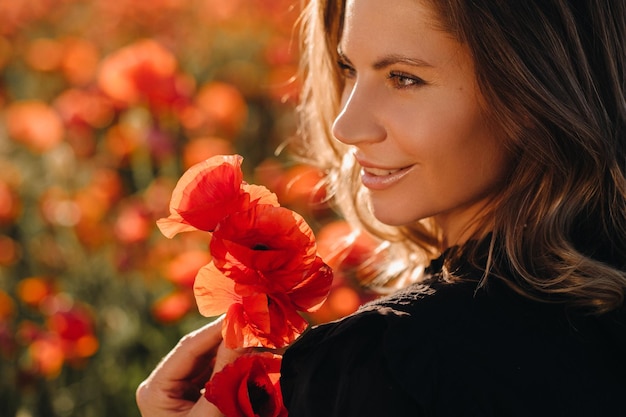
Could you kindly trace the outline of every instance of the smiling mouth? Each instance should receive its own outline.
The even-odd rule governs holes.
[[[367,167],[362,167],[361,174],[361,180],[363,185],[370,190],[377,190],[381,191],[389,188],[403,179],[410,172],[411,172],[414,165],[396,169],[391,169]]]
[[[374,176],[388,176],[396,173],[407,168],[391,169],[384,169],[367,167],[363,167],[363,171],[368,174]]]

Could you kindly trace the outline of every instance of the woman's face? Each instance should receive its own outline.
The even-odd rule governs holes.
[[[420,0],[347,0],[344,27],[339,47],[340,63],[345,79],[341,110],[334,123],[333,132],[338,140],[354,147],[355,157],[362,168],[362,182],[368,192],[374,215],[385,224],[406,225],[427,217],[434,217],[444,234],[444,245],[460,244],[472,230],[471,223],[486,207],[490,197],[504,178],[507,160],[502,144],[485,117],[485,105],[478,88],[471,56],[468,48],[437,27],[432,9]]]

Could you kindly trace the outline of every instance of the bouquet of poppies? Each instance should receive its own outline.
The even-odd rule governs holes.
[[[208,317],[225,314],[222,331],[225,344],[231,349],[254,347],[276,349],[288,346],[306,329],[308,323],[298,312],[312,312],[319,308],[328,295],[333,277],[332,270],[318,255],[313,231],[299,214],[279,205],[277,197],[265,187],[246,183],[241,169],[242,157],[238,155],[214,156],[192,167],[181,177],[172,194],[169,217],[158,220],[157,224],[164,235],[171,238],[180,232],[200,230],[211,234],[209,246],[212,260],[198,272],[194,286],[194,293],[200,313]],[[286,416],[278,383],[281,356],[270,353],[253,353],[241,357],[218,373],[206,386],[205,396],[227,416]]]

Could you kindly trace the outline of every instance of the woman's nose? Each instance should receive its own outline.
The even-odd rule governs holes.
[[[344,92],[341,111],[334,121],[332,128],[333,135],[340,141],[348,145],[357,145],[369,142],[375,142],[385,139],[386,133],[376,116],[377,101],[376,101],[375,92],[365,86],[362,86],[357,82]]]

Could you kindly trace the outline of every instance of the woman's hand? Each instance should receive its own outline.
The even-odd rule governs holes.
[[[179,342],[160,363],[146,380],[141,383],[136,392],[137,404],[143,417],[219,417],[223,416],[216,407],[202,396],[201,391],[206,383],[214,373],[219,371],[226,365],[240,356],[243,352],[229,349],[224,346],[221,334],[223,317],[181,338]]]

